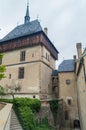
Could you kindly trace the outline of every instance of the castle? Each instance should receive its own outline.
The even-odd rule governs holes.
[[[73,128],[73,121],[77,119],[79,122],[79,117],[82,130],[85,130],[86,128],[84,115],[86,114],[85,110],[86,106],[84,101],[85,97],[86,81],[86,48],[83,53],[83,55],[81,49],[81,45],[79,42],[77,45],[78,58],[77,60],[75,56],[74,59],[72,59],[64,60],[59,66],[57,71],[55,65],[56,60],[58,60],[58,51],[48,37],[47,32],[47,27],[43,30],[38,20],[30,21],[29,11],[29,7],[27,4],[26,16],[25,14],[24,20],[24,24],[20,25],[16,27],[2,39],[0,41],[0,52],[4,54],[4,56],[1,63],[6,65],[6,78],[1,80],[0,83],[6,90],[8,85],[9,86],[13,86],[12,85],[16,86],[20,85],[21,86],[21,90],[16,92],[14,90],[15,97],[23,97],[38,98],[42,100],[49,99],[57,98],[62,102],[61,106],[63,106],[63,113],[62,118],[66,119],[64,121],[67,126],[71,125]],[[10,90],[7,90],[8,97],[10,98]],[[60,118],[61,120],[61,116],[60,114]],[[79,111],[79,116],[78,114]]]
[[[15,96],[22,97],[27,97],[43,99],[49,99],[55,96],[52,90],[51,76],[52,72],[55,68],[55,62],[58,58],[58,51],[55,47],[50,40],[47,35],[47,28],[45,28],[45,32],[42,28],[39,21],[38,20],[30,21],[29,11],[29,7],[27,4],[26,16],[25,14],[24,20],[24,24],[20,25],[16,27],[2,39],[1,38],[0,45],[0,52],[4,54],[3,61],[2,59],[2,64],[5,64],[6,66],[6,74],[5,72],[6,78],[2,80],[1,79],[1,84],[6,90],[7,86],[12,86],[14,83],[14,86],[20,85],[21,87],[21,91],[16,92],[15,95]],[[11,93],[9,89],[7,93]]]

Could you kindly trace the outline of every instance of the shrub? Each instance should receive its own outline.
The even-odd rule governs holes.
[[[41,104],[40,100],[36,99],[24,98],[15,98],[15,103],[17,107],[21,107],[20,106],[22,107],[27,106],[31,108],[34,113],[35,111],[38,112],[40,110]]]
[[[6,99],[0,98],[0,102],[12,103],[13,103],[13,99]]]
[[[49,100],[50,108],[53,114],[55,126],[56,124],[57,117],[58,109],[58,100],[51,100],[50,102]]]
[[[23,130],[35,130],[35,123],[34,116],[33,112],[38,111],[39,111],[41,104],[41,102],[37,99],[23,98],[15,98],[14,103],[14,109],[17,115],[20,120],[20,124],[21,123],[23,128],[25,129]]]
[[[35,123],[34,116],[34,112],[38,112],[40,110],[41,104],[40,100],[36,99],[24,98],[15,98],[14,100],[12,99],[0,99],[0,101],[5,102],[13,103],[13,107],[17,115],[22,126],[24,130],[35,130]]]
[[[32,111],[29,107],[25,106],[26,107],[18,107],[19,114],[22,120],[23,124],[25,130],[34,130],[35,129],[34,116]]]
[[[0,84],[0,96],[3,97],[1,96],[5,95],[4,89]]]

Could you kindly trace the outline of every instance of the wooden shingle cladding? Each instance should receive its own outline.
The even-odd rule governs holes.
[[[59,59],[58,58],[58,51],[57,50],[45,34],[45,33],[41,31],[42,32],[40,32],[33,34],[25,36],[24,36],[10,40],[2,42],[0,42],[0,52],[4,52],[11,51],[17,49],[28,47],[36,46],[37,45],[42,45],[46,47],[49,51],[55,60]]]

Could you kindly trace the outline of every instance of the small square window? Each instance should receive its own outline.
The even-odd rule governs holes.
[[[68,85],[72,82],[68,79],[66,81],[67,86]]]

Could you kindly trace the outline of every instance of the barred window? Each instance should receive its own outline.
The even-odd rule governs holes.
[[[23,79],[24,77],[24,67],[20,67],[19,69],[19,73],[18,77],[19,79]]]
[[[25,61],[25,57],[26,53],[25,51],[21,51],[20,54],[20,61]]]

